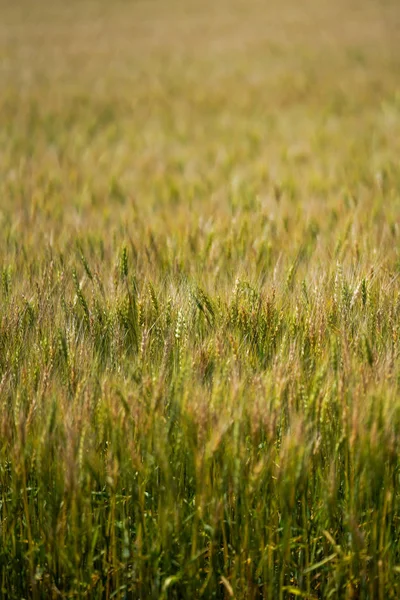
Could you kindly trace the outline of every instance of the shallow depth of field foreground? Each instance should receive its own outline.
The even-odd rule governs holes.
[[[398,0],[255,0],[19,1],[0,2],[0,596],[12,600],[58,598],[142,600],[195,599],[396,599],[400,598],[400,11]]]

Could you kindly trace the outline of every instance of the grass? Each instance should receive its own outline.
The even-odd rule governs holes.
[[[0,270],[0,592],[3,598],[78,598],[397,599],[400,594],[400,244],[400,168],[399,8],[396,1],[318,0],[222,1],[52,2],[22,2],[1,5],[0,44]]]

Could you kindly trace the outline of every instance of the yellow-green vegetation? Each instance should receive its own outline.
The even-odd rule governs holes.
[[[6,598],[180,599],[215,598],[397,599],[400,595],[400,165],[400,12],[398,0],[262,0],[18,1],[0,3],[0,594]]]

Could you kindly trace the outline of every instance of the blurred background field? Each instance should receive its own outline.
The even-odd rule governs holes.
[[[164,218],[198,219],[197,207],[206,220],[216,209],[229,211],[239,188],[270,213],[277,208],[269,199],[273,185],[289,188],[302,205],[299,210],[307,212],[328,205],[330,193],[341,193],[344,187],[353,193],[387,164],[395,161],[398,150],[399,9],[396,2],[285,2],[158,2],[2,3],[0,48],[2,88],[1,103],[2,195],[10,199],[14,216],[31,212],[33,230],[48,233],[57,225],[35,217],[35,207],[56,218],[63,231],[107,223],[118,225],[131,217],[132,197],[151,226],[159,226],[167,233]],[[108,201],[115,182],[126,202]]]
[[[400,440],[400,286],[399,218],[400,210],[400,6],[396,0],[173,1],[0,1],[0,581],[3,597],[12,598],[398,598],[400,591],[400,502],[398,444]]]

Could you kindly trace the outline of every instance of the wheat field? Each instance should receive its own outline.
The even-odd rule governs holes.
[[[83,599],[349,599],[396,600],[400,595],[400,7],[397,0],[217,0],[15,1],[0,0],[0,595],[7,600],[76,598]]]

